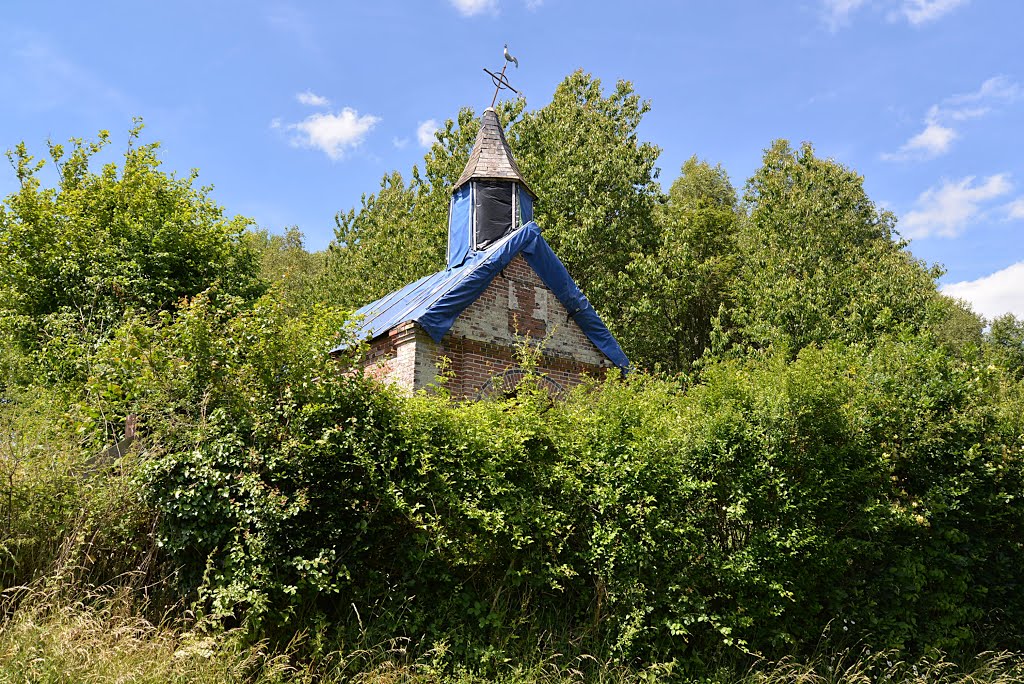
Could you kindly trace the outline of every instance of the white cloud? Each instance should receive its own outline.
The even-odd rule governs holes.
[[[952,105],[959,105],[970,104],[988,100],[999,100],[1011,102],[1021,98],[1024,93],[1020,85],[1003,75],[999,75],[986,80],[977,91],[953,96],[947,99],[946,103]]]
[[[435,133],[439,128],[437,121],[432,118],[422,122],[418,125],[416,133],[419,144],[423,147],[430,147],[435,140]]]
[[[967,0],[904,0],[901,9],[902,15],[913,25],[918,25],[936,20],[952,11],[961,5],[966,4]]]
[[[403,149],[408,146],[409,138],[398,138],[397,136],[392,138],[392,142],[393,146],[397,149]]]
[[[876,9],[887,9],[886,15],[890,21],[905,20],[912,25],[917,26],[936,20],[965,4],[970,0],[821,0],[823,16],[826,23],[832,32],[849,23],[852,14],[863,7],[870,6]]]
[[[901,161],[915,159],[930,159],[946,153],[949,149],[953,140],[957,137],[956,131],[933,121],[928,123],[924,130],[911,138],[894,153],[884,153],[881,159],[893,161]]]
[[[1007,220],[1024,220],[1024,196],[1011,202],[1005,207],[1007,211]]]
[[[293,144],[323,150],[333,161],[343,158],[346,151],[359,145],[368,133],[381,119],[372,115],[359,115],[355,109],[343,108],[339,114],[323,113],[313,114],[300,122],[286,125],[287,130],[296,131],[299,135],[292,139]]]
[[[316,106],[320,107],[329,105],[330,103],[327,98],[316,94],[309,90],[296,94],[296,100],[301,104],[308,106]]]
[[[464,16],[472,16],[487,12],[495,12],[497,9],[497,0],[450,0],[451,4]]]
[[[830,30],[834,31],[848,23],[851,14],[867,3],[866,0],[823,0],[823,9],[824,19]]]
[[[499,12],[499,6],[503,0],[449,0],[450,4],[462,15],[468,17],[474,16],[486,13],[496,16]],[[528,11],[536,11],[544,4],[544,0],[523,0],[523,4]],[[853,0],[859,2],[863,2],[866,0]]]
[[[990,107],[978,107],[974,108],[968,108],[946,110],[943,114],[953,121],[966,121],[984,116],[992,111]]]
[[[916,201],[916,208],[905,214],[900,222],[900,232],[907,238],[924,238],[932,236],[955,237],[962,233],[971,221],[978,217],[982,210],[982,204],[1008,193],[1012,187],[1007,174],[996,174],[986,178],[979,184],[975,184],[975,176],[969,176],[954,182],[946,181],[939,187],[932,187],[922,193]]]
[[[977,312],[991,319],[1007,313],[1012,313],[1019,317],[1024,316],[1024,260],[977,280],[954,283],[942,287],[942,293],[968,301]]]
[[[996,76],[985,81],[977,91],[952,96],[929,108],[924,119],[925,128],[906,142],[895,153],[883,153],[880,158],[889,161],[926,160],[949,152],[952,142],[960,136],[951,125],[982,117],[992,112],[997,104],[1007,104],[1021,98],[1024,93],[1020,85],[1004,76]]]

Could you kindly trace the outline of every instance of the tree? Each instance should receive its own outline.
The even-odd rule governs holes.
[[[692,158],[683,165],[680,177],[672,184],[666,203],[657,209],[654,221],[661,238],[654,249],[640,254],[627,265],[625,275],[628,304],[618,325],[620,338],[635,363],[647,366],[659,365],[668,371],[687,371],[711,344],[712,320],[728,300],[728,291],[737,270],[736,232],[740,217],[736,194],[724,169]]]
[[[851,342],[872,340],[879,335],[903,330],[918,331],[926,325],[930,305],[938,295],[934,281],[942,271],[927,267],[904,250],[907,242],[894,240],[896,219],[889,211],[879,211],[865,193],[861,176],[831,160],[818,158],[809,142],[794,150],[785,140],[776,141],[766,152],[763,165],[748,182],[744,199],[750,216],[742,222],[739,242],[743,265],[732,289],[737,303],[719,323],[741,347],[762,348],[772,345],[787,345],[793,352],[807,345],[832,340]]]
[[[985,336],[989,353],[994,360],[1019,378],[1024,372],[1024,319],[1019,319],[1012,314],[1008,313],[993,320]]]
[[[407,184],[401,173],[395,171],[383,177],[377,193],[362,196],[360,208],[337,213],[335,239],[329,249],[328,270],[333,303],[356,308],[444,267],[447,244],[447,218],[451,192],[469,157],[480,123],[472,109],[462,108],[454,120],[449,118],[435,136],[436,140],[424,158],[424,172],[414,165]],[[520,101],[500,103],[499,117],[508,122],[521,114],[524,104]]]
[[[628,81],[618,81],[612,93],[604,95],[600,80],[578,69],[559,84],[550,103],[536,112],[527,112],[510,129],[510,143],[525,176],[539,197],[534,214],[549,243],[607,323],[616,330],[628,304],[621,289],[621,275],[633,259],[656,248],[659,234],[654,225],[654,210],[661,195],[656,164],[661,149],[639,139],[638,128],[651,103],[640,98]]]
[[[336,240],[329,246],[328,265],[331,291],[336,304],[356,308],[436,270],[443,266],[446,243],[440,231],[446,225],[430,226],[419,220],[417,209],[426,191],[416,179],[407,186],[400,172],[396,171],[382,179],[378,193],[363,196],[360,209],[336,215]]]
[[[210,187],[195,187],[196,171],[181,179],[159,170],[158,143],[138,144],[142,126],[138,119],[129,134],[129,142],[121,168],[111,162],[95,173],[90,166],[97,154],[109,144],[109,134],[102,130],[94,143],[72,138],[69,151],[59,144],[49,144],[49,158],[59,177],[55,188],[43,188],[39,175],[46,162],[36,162],[23,142],[8,154],[21,188],[6,198],[0,208],[0,325],[10,330],[25,350],[38,351],[49,344],[55,365],[71,373],[97,341],[107,335],[128,309],[170,310],[180,298],[193,295],[216,283],[226,292],[252,297],[260,290],[256,255],[240,243],[248,218],[229,218],[209,197]]]
[[[526,112],[522,100],[500,102],[497,111],[507,131],[509,145],[530,185],[539,196],[534,215],[545,236],[583,290],[613,328],[625,308],[620,275],[635,256],[657,245],[653,214],[660,196],[655,165],[660,149],[638,140],[637,129],[650,104],[634,93],[631,84],[621,80],[611,94],[604,96],[600,80],[577,70],[557,87],[552,102],[535,112]],[[465,107],[437,133],[435,142],[425,157],[422,172],[414,166],[408,185],[397,171],[383,178],[379,192],[363,198],[361,208],[339,215],[330,269],[342,303],[359,306],[444,266],[447,218],[451,190],[466,164],[480,124],[473,110]]]
[[[332,298],[327,290],[326,277],[327,252],[310,252],[306,250],[304,235],[296,225],[286,229],[283,235],[273,234],[264,229],[246,231],[243,241],[259,255],[260,277],[271,288],[277,291],[290,312],[296,315]]]

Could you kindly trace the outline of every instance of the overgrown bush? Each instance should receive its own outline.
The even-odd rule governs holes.
[[[203,187],[159,173],[155,145],[135,146],[136,128],[123,165],[91,172],[88,163],[107,141],[50,147],[60,186],[45,190],[23,145],[11,155],[21,186],[0,211],[0,445],[0,650],[17,678],[103,675],[119,667],[98,654],[109,644],[143,677],[202,677],[201,659],[186,647],[181,667],[146,664],[182,653],[179,626],[236,651],[211,650],[225,677],[261,676],[248,658],[264,659],[269,677],[289,677],[293,666],[272,653],[305,660],[295,676],[319,676],[305,664],[342,662],[331,677],[473,681],[497,673],[511,681],[549,679],[707,677],[710,670],[777,660],[768,680],[833,681],[909,676],[907,669],[879,662],[877,653],[916,657],[943,678],[947,662],[931,653],[1024,648],[1024,471],[1024,410],[1019,321],[1000,318],[985,335],[973,313],[935,293],[934,275],[892,242],[892,216],[874,210],[855,173],[779,144],[748,189],[749,216],[739,217],[743,266],[759,278],[713,283],[722,300],[714,330],[699,315],[672,335],[697,341],[682,357],[660,339],[648,351],[693,374],[685,379],[633,374],[585,384],[555,403],[530,376],[514,397],[474,403],[452,402],[441,386],[413,397],[374,384],[324,352],[346,339],[346,314],[316,303],[328,288],[325,257],[307,254],[296,231],[283,240],[241,234],[246,220],[227,220]],[[470,139],[450,128],[428,177],[442,180]],[[816,177],[845,192],[832,217],[799,209],[821,193]],[[139,617],[132,596],[164,596],[137,604],[180,620],[167,630]],[[994,655],[978,672],[995,679],[1020,671],[1017,659]],[[29,604],[23,587],[74,587],[79,593]],[[845,670],[822,652],[858,653],[874,652]],[[787,272],[794,258],[802,265],[795,277],[764,280],[765,264]],[[120,584],[126,603],[114,603],[94,587]],[[607,296],[619,281],[590,274]],[[257,280],[256,251],[274,288]],[[662,293],[699,291],[666,281]]]
[[[130,375],[132,390],[114,402],[141,415],[152,436],[144,485],[160,516],[159,541],[180,572],[179,581],[213,617],[279,639],[307,627],[335,645],[402,636],[421,650],[443,640],[465,660],[493,666],[538,648],[604,654],[625,664],[677,660],[690,663],[748,653],[776,656],[811,647],[829,627],[834,642],[922,652],[930,648],[1018,647],[1024,616],[1018,586],[1024,561],[1021,501],[1022,387],[995,367],[952,358],[927,338],[911,337],[860,347],[806,348],[793,363],[776,357],[711,364],[698,385],[687,388],[641,375],[584,386],[560,404],[527,389],[511,400],[460,404],[439,396],[405,397],[348,374],[318,353],[342,323],[315,315],[290,320],[271,299],[245,310],[211,295],[199,298],[161,325],[126,328],[105,353],[110,363],[97,387]]]
[[[217,282],[223,290],[251,299],[265,288],[258,278],[259,265],[255,251],[241,238],[249,219],[225,216],[224,209],[210,199],[210,187],[196,187],[197,171],[182,179],[161,170],[157,143],[139,144],[143,125],[137,120],[130,131],[122,165],[110,163],[96,169],[96,156],[110,143],[109,133],[101,130],[95,143],[72,138],[66,146],[49,142],[47,160],[37,162],[23,142],[7,153],[20,187],[0,204],[0,338],[9,336],[38,359],[32,370],[40,384],[81,380],[89,374],[88,363],[98,344],[120,325],[126,310],[171,311],[180,298],[197,294]],[[59,180],[55,187],[44,187],[39,174],[49,162]]]

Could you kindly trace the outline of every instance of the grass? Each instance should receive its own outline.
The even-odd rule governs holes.
[[[94,592],[79,601],[61,601],[57,590],[20,589],[5,593],[6,618],[0,624],[0,682],[172,682],[274,682],[297,681],[298,671],[289,665],[285,656],[268,654],[262,645],[246,646],[232,633],[209,636],[175,628],[168,624],[155,624],[138,615],[126,590],[113,593]]]
[[[752,670],[743,681],[750,684],[873,684],[877,683],[924,684],[1016,684],[1024,681],[1024,655],[1006,652],[990,652],[980,654],[968,663],[960,666],[939,653],[910,662],[901,659],[893,652],[872,653],[849,651],[843,654],[819,658],[811,662],[801,662],[791,659],[763,665]]]
[[[563,684],[590,682],[598,684],[635,684],[664,681],[697,681],[718,684],[861,684],[884,682],[916,684],[1010,684],[1024,681],[1024,654],[984,653],[962,667],[940,655],[906,663],[891,653],[846,652],[805,662],[794,659],[758,663],[747,672],[735,673],[724,667],[696,680],[680,677],[669,663],[638,670],[605,663],[586,657],[567,660],[555,655],[527,664],[511,665],[496,678],[481,678],[467,668],[450,662],[443,642],[419,659],[411,660],[401,642],[391,642],[345,653],[334,652],[316,663],[295,664],[287,653],[270,653],[264,643],[247,644],[238,632],[207,633],[166,622],[151,622],[140,615],[128,590],[94,591],[79,600],[67,600],[64,590],[26,588],[5,592],[0,627],[0,682],[70,682],[197,683],[348,682],[367,684]]]

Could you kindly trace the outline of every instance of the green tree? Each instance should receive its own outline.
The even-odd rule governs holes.
[[[69,150],[59,144],[49,144],[49,158],[59,177],[56,187],[44,188],[38,175],[46,161],[36,162],[23,142],[7,153],[21,186],[0,205],[0,320],[25,349],[36,351],[48,346],[53,367],[74,375],[96,340],[106,336],[127,309],[169,310],[180,298],[198,293],[217,281],[223,290],[249,296],[260,290],[255,254],[239,241],[249,219],[228,217],[209,197],[210,187],[195,187],[196,170],[183,179],[159,170],[158,143],[138,144],[142,126],[138,120],[129,135],[129,143],[121,168],[110,162],[97,172],[90,167],[96,155],[109,144],[109,134],[102,130],[94,143],[72,138]]]
[[[940,294],[937,294],[931,303],[927,315],[929,322],[928,327],[937,342],[952,354],[967,358],[984,345],[983,330],[985,326],[983,318],[976,314],[967,302]]]
[[[557,88],[551,104],[529,113],[521,100],[502,102],[496,107],[507,132],[509,144],[527,180],[539,196],[534,215],[545,236],[589,298],[611,325],[621,317],[626,306],[621,289],[621,273],[635,256],[655,247],[658,240],[653,214],[660,196],[655,165],[660,149],[638,139],[637,129],[650,104],[636,95],[630,83],[620,80],[611,94],[604,95],[600,80],[579,70],[566,78]],[[362,305],[396,288],[443,267],[447,240],[447,216],[451,190],[466,164],[480,125],[473,109],[464,108],[437,132],[435,142],[425,157],[422,171],[414,166],[408,183],[396,172],[384,177],[378,193],[363,197],[361,208],[339,213],[330,269],[340,303],[351,306]]]
[[[750,216],[741,223],[740,245],[743,261],[739,276],[734,282],[735,307],[728,312],[726,326],[741,345],[756,348],[782,344],[795,351],[808,344],[837,340],[849,342],[870,340],[881,334],[904,330],[919,331],[926,323],[930,304],[938,296],[934,280],[942,271],[924,266],[904,249],[907,242],[895,240],[895,217],[891,212],[878,210],[863,189],[863,177],[831,160],[818,158],[809,142],[794,150],[785,140],[776,141],[765,153],[763,166],[749,179],[744,197]]]
[[[444,267],[447,247],[447,218],[451,192],[469,157],[480,123],[472,109],[462,108],[455,119],[449,119],[435,134],[436,140],[424,158],[423,172],[414,165],[408,184],[397,170],[384,176],[377,193],[362,196],[360,208],[337,213],[335,239],[330,248],[327,269],[334,303],[356,308]],[[498,107],[500,117],[505,123],[522,114],[522,101],[502,102]]]
[[[297,226],[287,228],[283,235],[273,234],[264,229],[246,231],[243,241],[258,254],[261,279],[279,293],[281,299],[294,315],[321,303],[325,303],[332,298],[327,288],[326,275],[327,252],[309,252],[305,247],[304,235]]]
[[[640,254],[626,266],[624,289],[629,303],[617,324],[619,338],[635,363],[648,366],[659,365],[668,371],[686,371],[710,347],[713,319],[728,301],[728,291],[736,272],[736,233],[740,216],[735,192],[722,166],[712,166],[693,157],[683,164],[680,177],[672,184],[666,203],[658,208],[655,222],[661,241],[652,249]]]
[[[986,346],[991,357],[999,364],[1019,377],[1024,373],[1024,319],[1019,319],[1012,314],[1008,313],[994,319],[985,335]]]
[[[510,143],[524,174],[538,196],[535,217],[549,243],[599,312],[616,329],[628,305],[621,290],[621,275],[636,256],[656,250],[659,235],[654,224],[654,211],[661,194],[656,163],[661,149],[639,139],[638,129],[644,115],[650,110],[650,103],[636,94],[630,81],[618,81],[613,91],[605,96],[600,80],[578,69],[559,84],[550,103],[535,112],[527,112],[510,129]]]
[[[335,304],[356,308],[442,267],[446,246],[438,228],[421,224],[417,219],[417,206],[425,191],[416,179],[408,185],[397,171],[382,179],[379,192],[362,197],[361,208],[336,215],[336,241],[329,247],[328,265]]]

